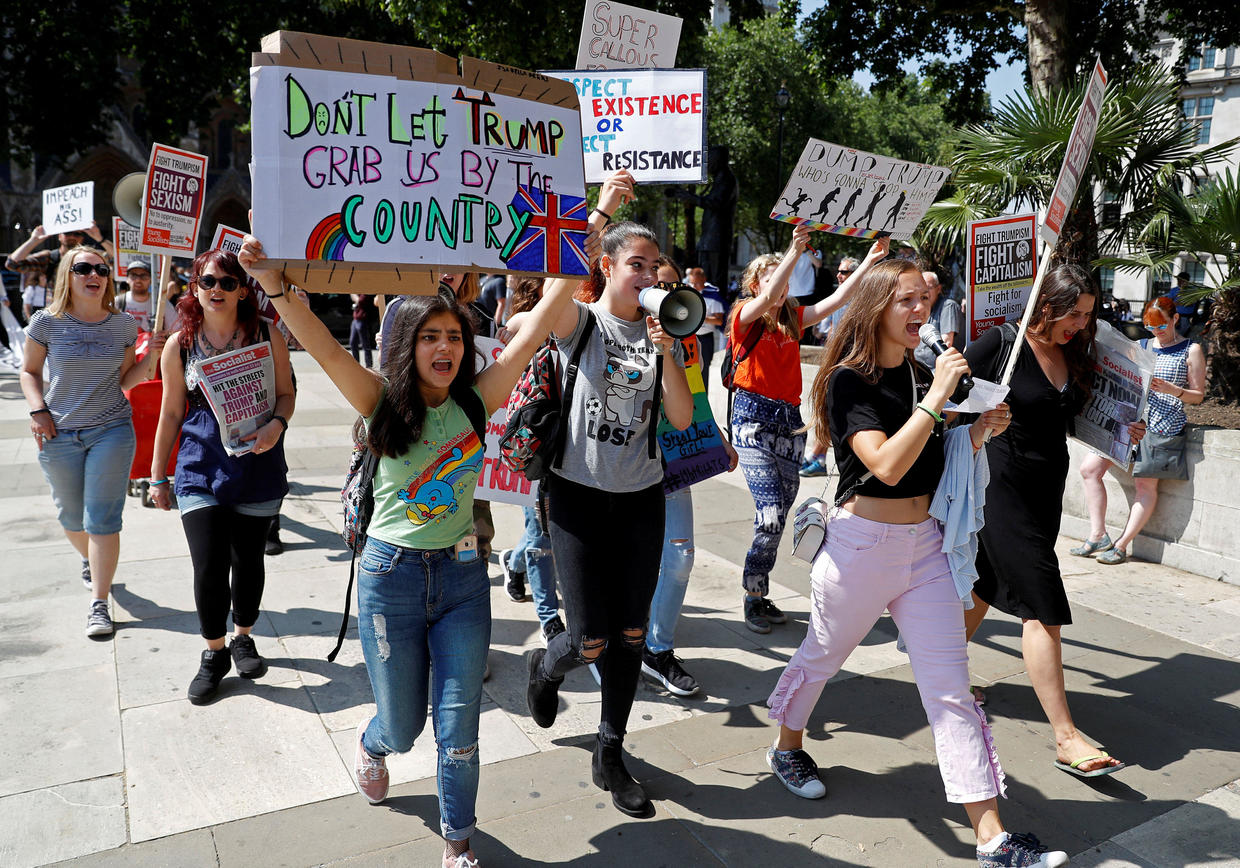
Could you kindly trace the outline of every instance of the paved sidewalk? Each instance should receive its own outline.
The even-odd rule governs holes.
[[[96,643],[83,637],[87,598],[37,464],[16,376],[0,372],[0,513],[7,542],[0,589],[0,866],[32,866],[67,860],[81,866],[434,865],[441,851],[430,728],[411,753],[392,759],[393,798],[373,808],[355,793],[350,773],[356,722],[373,707],[354,629],[334,665],[323,659],[334,642],[349,566],[338,535],[340,487],[352,414],[308,357],[294,354],[301,392],[288,440],[292,492],[284,511],[286,554],[269,559],[264,613],[254,633],[271,670],[253,683],[229,676],[216,704],[196,709],[184,697],[200,651],[187,549],[177,516],[128,503],[114,600],[115,638]],[[620,815],[589,781],[589,742],[598,720],[599,691],[585,671],[569,674],[556,727],[541,731],[524,712],[523,652],[539,643],[533,606],[510,602],[492,561],[494,629],[481,732],[482,781],[475,848],[486,865],[976,865],[963,811],[944,802],[930,735],[889,618],[880,622],[823,695],[806,741],[825,774],[829,798],[813,803],[791,797],[769,774],[764,753],[775,733],[762,704],[804,631],[808,616],[808,570],[781,553],[773,594],[791,619],[764,637],[743,628],[738,573],[749,536],[751,502],[740,478],[724,477],[695,486],[697,559],[678,636],[678,653],[703,685],[702,694],[682,701],[643,681],[627,741],[636,774],[656,801],[656,818],[640,822]],[[1060,552],[1077,623],[1065,630],[1065,672],[1072,709],[1083,730],[1131,765],[1117,776],[1085,782],[1053,769],[1049,730],[1022,667],[1018,622],[1000,615],[989,618],[970,654],[1008,777],[1007,824],[1074,854],[1074,865],[1240,865],[1240,588],[1149,564],[1107,568],[1067,555],[1063,539]],[[522,519],[517,508],[496,505],[497,549],[516,540]]]

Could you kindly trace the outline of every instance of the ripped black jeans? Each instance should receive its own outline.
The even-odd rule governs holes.
[[[560,677],[576,666],[596,661],[601,679],[601,716],[599,734],[605,743],[618,744],[624,735],[636,692],[651,601],[657,582],[663,545],[665,500],[661,483],[636,492],[613,493],[574,483],[551,473],[544,481],[549,527],[561,597],[567,618],[568,631],[552,638],[543,662],[544,676]]]

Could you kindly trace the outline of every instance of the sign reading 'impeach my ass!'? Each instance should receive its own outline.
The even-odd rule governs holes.
[[[706,74],[704,69],[632,70],[553,71],[546,74],[572,83],[580,97],[582,139],[587,183],[600,183],[620,168],[629,170],[637,183],[700,183],[706,181]]]
[[[279,31],[267,37],[251,72],[254,226],[269,258],[283,260],[286,277],[307,289],[360,292],[434,292],[430,272],[439,269],[530,272],[571,277],[588,273],[585,243],[587,217],[577,104],[574,91],[562,82],[522,70],[465,59],[458,72],[457,61],[432,51]],[[366,280],[343,289],[357,271],[368,272]]]

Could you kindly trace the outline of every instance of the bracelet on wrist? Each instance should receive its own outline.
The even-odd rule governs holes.
[[[275,294],[267,293],[267,297],[270,299],[282,298],[286,295],[287,289],[282,283],[282,290],[279,294]]]
[[[286,418],[281,415],[276,414],[272,416],[272,421],[278,421],[282,426],[284,431],[287,431],[289,427],[289,424]]]
[[[592,209],[592,213],[596,213],[604,217],[605,225],[610,223],[612,219],[612,216],[601,209],[596,207],[597,208]]]
[[[148,485],[152,487],[156,487],[165,485],[169,484],[169,479],[165,477],[160,479],[152,479],[148,480]]]
[[[933,418],[936,423],[942,423],[944,420],[942,415],[923,403],[918,403],[914,406],[918,409],[922,410]]]
[[[29,416],[33,417],[38,414],[43,413],[47,413],[50,415],[51,411],[47,407],[43,407],[29,412]]]

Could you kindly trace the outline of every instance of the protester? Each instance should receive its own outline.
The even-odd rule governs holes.
[[[687,284],[702,296],[705,305],[706,315],[702,325],[696,333],[699,351],[699,356],[704,386],[709,394],[711,364],[716,348],[716,337],[725,320],[725,311],[717,289],[708,284],[704,269],[697,267],[689,269],[686,276]]]
[[[372,295],[352,294],[353,307],[349,341],[349,349],[355,361],[364,361],[365,368],[373,368],[373,351],[375,347],[373,329],[373,322],[378,319],[378,311]]]
[[[128,291],[117,295],[117,308],[131,316],[137,321],[139,330],[150,332],[154,331],[154,324],[157,299],[151,292],[151,265],[145,260],[135,259],[126,265],[127,279],[129,286]],[[177,329],[179,324],[179,315],[174,304],[165,301],[162,331],[166,334]]]
[[[979,865],[1062,865],[1068,861],[1065,852],[1048,853],[1032,836],[1011,836],[1002,827],[996,799],[1006,789],[985,716],[971,698],[962,607],[943,548],[942,531],[928,511],[945,464],[942,408],[968,367],[959,352],[951,349],[937,360],[934,375],[912,359],[919,328],[928,314],[928,293],[915,264],[894,260],[875,266],[861,282],[828,347],[812,390],[814,427],[833,442],[840,475],[842,510],[830,519],[826,542],[813,563],[811,624],[806,637],[789,662],[768,702],[769,716],[781,723],[778,738],[768,752],[768,764],[787,789],[804,798],[821,798],[827,793],[814,761],[803,748],[804,731],[826,681],[836,673],[883,612],[888,609],[907,645],[921,699],[930,723],[948,801],[963,804],[975,832]],[[968,431],[976,451],[989,428],[1002,432],[1011,416],[1003,406],[980,417]]]
[[[1202,403],[1206,387],[1206,365],[1201,346],[1181,336],[1178,328],[1180,316],[1171,297],[1161,296],[1147,303],[1143,317],[1144,325],[1154,333],[1154,343],[1144,338],[1140,344],[1156,353],[1156,363],[1148,400],[1148,432],[1139,445],[1132,471],[1136,493],[1126,525],[1120,537],[1112,544],[1105,525],[1107,498],[1103,477],[1112,462],[1093,453],[1083,459],[1080,470],[1091,526],[1090,536],[1082,545],[1069,550],[1075,555],[1095,558],[1100,564],[1117,565],[1127,560],[1129,547],[1155,512],[1160,479],[1188,479],[1188,470],[1185,455],[1187,443],[1185,405]],[[1175,455],[1178,460],[1168,462],[1167,455]]]
[[[965,614],[970,638],[991,606],[1022,620],[1022,651],[1031,682],[1054,731],[1057,748],[1056,767],[1083,776],[1110,774],[1124,764],[1088,743],[1077,730],[1068,707],[1063,678],[1061,628],[1073,620],[1055,552],[1069,460],[1066,438],[1091,391],[1094,363],[1094,341],[1099,294],[1086,270],[1070,263],[1048,272],[1021,346],[1012,344],[1014,323],[990,329],[968,347],[965,355],[975,375],[997,383],[1002,377],[1010,352],[1018,353],[1008,395],[1013,417],[1009,430],[991,439],[987,452],[991,477],[986,492],[985,525],[980,534],[973,608]],[[1145,423],[1130,424],[1132,440],[1141,440]]]
[[[470,507],[485,449],[474,428],[507,402],[513,386],[567,303],[576,283],[554,280],[524,328],[482,373],[475,375],[474,328],[466,306],[450,292],[403,298],[389,321],[381,372],[370,371],[352,359],[308,308],[286,296],[282,276],[265,257],[258,238],[246,236],[240,261],[261,284],[292,332],[366,422],[366,446],[380,458],[374,481],[374,510],[358,565],[358,629],[376,704],[376,715],[359,723],[355,769],[359,791],[372,803],[383,802],[388,792],[387,754],[408,751],[424,728],[429,703],[434,716],[445,867],[477,868],[471,845],[479,780],[478,730],[483,678],[490,635],[489,578],[472,532]],[[424,505],[431,498],[451,500],[445,510]],[[592,230],[603,223],[592,215]]]
[[[615,807],[631,816],[647,816],[653,811],[646,794],[625,768],[621,746],[637,687],[652,596],[656,586],[664,532],[663,465],[652,434],[661,406],[673,427],[684,430],[692,421],[693,399],[683,370],[683,351],[653,316],[644,315],[638,303],[638,291],[655,283],[659,251],[655,234],[646,227],[627,221],[611,226],[602,237],[603,253],[581,293],[598,301],[577,303],[558,317],[553,330],[561,354],[571,354],[580,341],[586,341],[566,423],[569,427],[562,465],[543,479],[556,566],[569,629],[527,655],[529,679],[526,701],[538,726],[550,727],[556,719],[559,686],[568,670],[583,664],[597,664],[602,690],[599,732],[591,760],[594,785],[611,792]],[[616,204],[632,195],[629,176],[623,172],[612,196],[598,206],[608,220]]]
[[[103,239],[102,232],[93,220],[92,225],[84,231],[75,230],[58,234],[58,246],[56,250],[36,249],[49,237],[41,224],[34,227],[29,238],[5,258],[4,269],[25,274],[42,272],[53,285],[57,279],[58,265],[69,250],[79,246],[84,246],[97,250],[109,264],[115,255],[111,241]]]
[[[283,438],[296,404],[287,347],[282,339],[272,340],[267,324],[259,320],[256,303],[235,253],[215,250],[200,254],[193,262],[189,287],[179,303],[182,325],[165,347],[161,359],[163,387],[161,411],[151,459],[151,498],[161,510],[171,509],[170,482],[164,474],[175,442],[179,442],[175,475],[176,500],[192,560],[195,602],[201,635],[207,644],[186,694],[191,704],[202,705],[214,700],[222,680],[235,663],[238,674],[247,680],[261,677],[267,668],[250,635],[258,619],[265,582],[264,548],[270,524],[288,490]],[[226,452],[219,422],[208,401],[197,363],[260,342],[269,342],[274,366],[274,395],[274,416],[244,440],[252,442],[252,451],[237,456]],[[227,643],[227,620],[231,608],[234,628],[233,640]]]
[[[136,444],[130,404],[122,393],[143,380],[143,369],[135,364],[136,323],[116,310],[111,269],[96,249],[78,246],[67,250],[61,258],[51,304],[34,314],[27,329],[21,383],[31,418],[31,431],[39,451],[39,463],[51,490],[66,537],[82,558],[82,580],[93,593],[85,631],[88,636],[107,636],[114,632],[107,601],[119,558],[121,519]],[[43,378],[45,361],[51,378],[45,389]]]
[[[743,620],[753,632],[770,633],[771,625],[785,623],[786,615],[767,598],[771,573],[787,515],[797,494],[805,439],[799,407],[802,384],[798,341],[804,331],[846,304],[854,287],[869,268],[888,254],[889,238],[876,240],[863,264],[833,295],[808,307],[799,307],[787,294],[787,280],[808,242],[809,229],[803,225],[796,228],[786,255],[766,254],[753,259],[744,272],[740,299],[731,311],[727,332],[735,353],[754,328],[761,332],[749,355],[735,369],[736,398],[731,420],[731,439],[755,505],[754,536],[745,559],[742,582],[745,591]]]
[[[25,321],[29,322],[33,315],[47,306],[52,302],[53,291],[46,272],[41,270],[26,275],[27,283],[22,295],[22,310]]]
[[[1175,310],[1179,318],[1176,328],[1181,335],[1187,336],[1192,326],[1192,320],[1196,313],[1196,304],[1180,304],[1179,297],[1182,292],[1191,288],[1191,276],[1189,272],[1183,271],[1176,275],[1176,286],[1172,287],[1167,297],[1171,298],[1175,305]]]
[[[828,476],[827,455],[827,443],[820,441],[812,429],[807,432],[805,457],[798,472],[801,477],[807,478]],[[824,345],[828,342],[832,328],[843,316],[845,308],[841,306],[813,327],[812,331],[817,341]],[[842,285],[858,268],[858,260],[852,257],[843,257],[840,262],[836,274],[837,285]]]
[[[938,274],[934,271],[922,271],[922,276],[931,294],[931,304],[927,322],[933,325],[945,344],[962,352],[965,346],[965,327],[963,313],[959,305],[944,293]],[[922,342],[915,351],[915,358],[927,367],[933,367],[935,358],[933,350]]]

